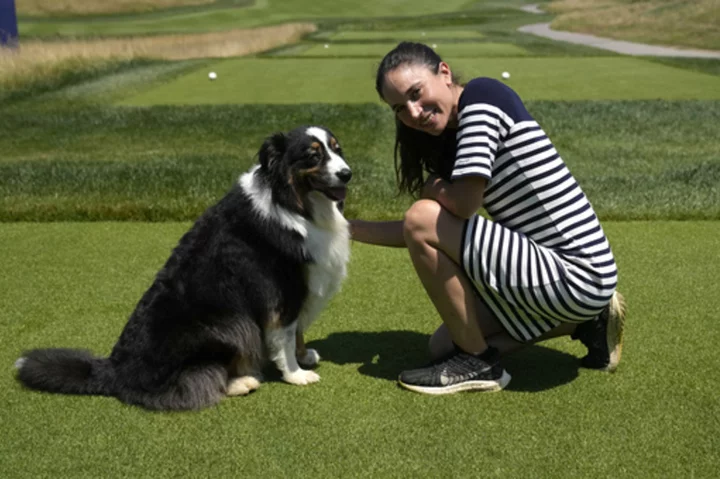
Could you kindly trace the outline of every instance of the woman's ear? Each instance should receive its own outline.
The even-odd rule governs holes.
[[[259,151],[259,160],[262,168],[267,169],[271,167],[276,160],[282,157],[286,149],[286,137],[281,131],[272,135],[265,140]]]
[[[438,74],[442,76],[448,85],[453,84],[452,77],[453,79],[452,72],[449,65],[445,62],[441,61],[438,66]]]

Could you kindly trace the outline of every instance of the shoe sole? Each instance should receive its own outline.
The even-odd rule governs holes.
[[[616,291],[611,300],[608,314],[607,333],[606,337],[609,356],[609,361],[607,365],[603,370],[609,372],[613,372],[616,370],[621,358],[622,353],[626,311],[626,305],[624,297],[620,293]]]
[[[503,371],[502,377],[497,380],[486,380],[468,381],[444,387],[430,387],[413,385],[398,381],[399,385],[409,390],[423,394],[434,395],[441,395],[452,394],[464,391],[487,392],[496,392],[505,388],[512,378],[507,371]]]

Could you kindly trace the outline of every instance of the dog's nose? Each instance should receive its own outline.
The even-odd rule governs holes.
[[[346,168],[345,168],[340,171],[336,173],[337,176],[342,182],[347,183],[351,180],[352,176],[352,173],[350,169]]]

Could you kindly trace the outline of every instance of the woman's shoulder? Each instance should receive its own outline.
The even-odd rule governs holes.
[[[479,77],[471,80],[465,85],[459,101],[459,109],[461,110],[469,105],[478,104],[487,104],[496,107],[512,117],[526,117],[527,113],[522,101],[517,93],[510,87],[501,81],[487,77]]]

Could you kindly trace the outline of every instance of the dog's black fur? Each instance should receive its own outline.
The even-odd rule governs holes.
[[[238,182],[218,203],[208,209],[181,239],[168,260],[137,305],[108,358],[98,358],[86,351],[63,349],[39,349],[26,352],[18,362],[18,379],[28,388],[57,393],[114,396],[124,402],[158,410],[198,409],[217,403],[226,395],[230,381],[239,374],[258,375],[266,355],[265,334],[268,328],[284,328],[296,323],[308,296],[307,267],[318,259],[310,256],[302,233],[259,212],[250,193]],[[345,184],[350,178],[350,169],[340,170],[330,179],[325,168],[332,156],[343,158],[333,134],[324,128],[333,145],[328,152],[328,144],[308,134],[308,126],[283,134],[275,134],[266,140],[259,153],[260,165],[251,172],[258,188],[272,193],[272,204],[290,212],[294,218],[304,218],[317,226],[315,206],[324,201],[332,202],[332,208],[342,208]],[[332,226],[347,230],[347,223],[343,219]],[[241,362],[244,373],[234,370]]]

